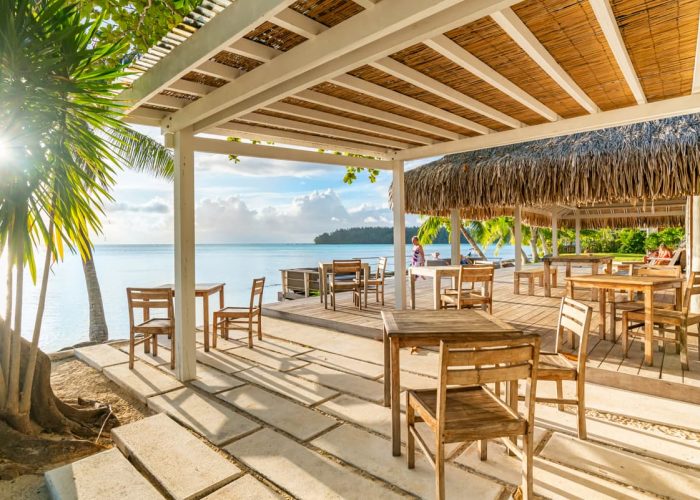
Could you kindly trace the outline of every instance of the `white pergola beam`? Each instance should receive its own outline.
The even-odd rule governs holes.
[[[160,94],[155,96],[154,96],[147,101],[147,104],[169,108],[174,110],[181,109],[188,105],[191,101],[181,98],[165,95]]]
[[[241,38],[224,49],[225,51],[262,62],[267,62],[273,59],[283,52],[274,48],[245,38]]]
[[[328,28],[326,26],[298,12],[288,8],[281,11],[271,19],[271,22],[283,28],[293,32],[306,38],[311,39],[318,35]]]
[[[317,164],[326,164],[344,166],[351,166],[385,170],[392,170],[392,162],[373,159],[353,157],[312,151],[274,146],[260,145],[214,139],[200,138],[193,138],[193,146],[195,151],[209,153],[273,159],[279,160],[296,161]]]
[[[394,308],[398,310],[406,309],[407,304],[406,275],[406,260],[405,209],[406,205],[405,194],[404,169],[404,161],[396,160],[391,162],[393,169],[392,173],[393,229],[394,259]]]
[[[216,88],[205,84],[180,79],[167,87],[167,90],[170,90],[195,96],[202,97],[212,92]]]
[[[592,9],[601,27],[610,48],[624,77],[638,104],[643,104],[647,102],[645,94],[631,60],[612,8],[608,0],[589,0]]]
[[[423,43],[429,47],[497,89],[538,114],[551,121],[560,119],[559,115],[554,111],[526,92],[456,43],[451,40],[444,35],[439,35]]]
[[[133,108],[137,107],[183,76],[221,51],[233,41],[241,37],[293,3],[295,0],[237,0],[208,22],[137,79],[130,88],[121,93],[119,98]]]
[[[393,129],[379,125],[372,124],[349,118],[292,104],[284,103],[274,103],[269,105],[264,108],[270,111],[282,113],[302,118],[323,122],[332,125],[337,125],[355,129],[361,132],[370,133],[375,133],[390,137],[421,144],[434,144],[436,141],[414,134]]]
[[[405,160],[422,158],[474,150],[547,138],[635,123],[700,112],[700,93],[670,99],[592,114],[562,120],[557,122],[547,123],[480,136],[426,146],[417,147],[397,153],[397,158]]]
[[[242,70],[213,61],[206,61],[192,69],[199,73],[229,81],[236,79],[244,73]]]
[[[332,83],[403,107],[462,127],[483,134],[489,134],[492,130],[482,125],[434,106],[392,90],[347,74],[343,74],[338,76],[332,80]]]
[[[508,8],[491,14],[492,19],[561,87],[586,110],[590,113],[598,113],[600,109],[550,54],[542,44],[515,13],[512,9]]]
[[[641,217],[650,217],[685,216],[685,210],[675,210],[673,211],[651,211],[629,212],[615,212],[595,214],[581,214],[577,216],[567,216],[559,217],[559,220],[579,220],[602,219],[609,218],[613,219],[618,218]]]
[[[310,147],[319,149],[344,152],[387,159],[388,152],[386,148],[338,139],[312,135],[293,131],[276,129],[257,125],[227,122],[216,128],[208,130],[207,133],[228,137],[232,136],[244,139],[276,143],[295,146]]]
[[[142,125],[158,127],[163,119],[168,113],[167,111],[160,110],[140,107],[130,113],[123,118],[123,121],[127,123]]]
[[[303,122],[291,119],[257,113],[250,113],[238,118],[244,121],[285,128],[296,131],[329,136],[367,144],[379,145],[394,149],[405,149],[411,146],[406,143],[377,137],[361,133]]]
[[[272,61],[248,73],[164,121],[163,126],[166,130],[176,129],[194,121],[196,132],[230,120],[305,89],[443,32],[483,17],[513,4],[518,0],[501,0],[496,2],[484,0],[457,1],[453,0],[430,1],[426,0],[383,0],[372,9],[358,14],[304,43],[277,57]]]
[[[311,90],[304,90],[293,96],[305,101],[325,106],[331,108],[382,121],[393,124],[411,128],[423,132],[436,136],[451,140],[457,140],[465,137],[457,133],[450,131],[416,120],[392,113],[370,107]]]
[[[440,82],[424,74],[389,57],[385,57],[370,64],[372,66],[382,71],[449,101],[499,122],[512,128],[519,128],[523,126],[522,122],[499,111],[464,94],[451,87]]]

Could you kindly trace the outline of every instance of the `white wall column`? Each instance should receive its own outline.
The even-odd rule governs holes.
[[[552,256],[558,256],[558,216],[557,212],[552,212],[551,219],[551,230],[552,234],[551,238],[552,248]]]
[[[686,236],[686,246],[687,250],[686,261],[686,265],[694,272],[700,272],[700,196],[691,196],[689,200],[688,220],[686,222],[686,226],[690,232]],[[700,297],[696,295],[690,305],[691,312],[700,312]]]
[[[577,255],[581,254],[581,234],[580,236],[581,228],[581,221],[580,214],[577,209],[575,221],[575,252]]]
[[[452,209],[450,212],[450,230],[451,258],[451,265],[459,265],[461,260],[461,219],[459,209]]]
[[[515,270],[518,271],[522,269],[522,238],[521,215],[521,208],[518,204],[514,208],[514,231],[515,249],[514,247],[515,254],[514,258],[515,266]]]
[[[400,160],[393,160],[392,165],[393,178],[392,191],[394,234],[394,283],[395,309],[406,309],[406,264],[405,207],[404,166],[404,162]]]
[[[195,219],[193,134],[190,128],[174,133],[174,210],[175,306],[175,338],[176,376],[181,381],[193,380],[196,376],[196,358],[195,329],[196,325],[195,302]]]

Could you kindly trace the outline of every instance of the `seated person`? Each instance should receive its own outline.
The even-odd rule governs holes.
[[[656,251],[652,252],[646,256],[645,255],[644,262],[647,263],[656,263],[665,264],[673,257],[673,253],[665,244],[661,243]]]

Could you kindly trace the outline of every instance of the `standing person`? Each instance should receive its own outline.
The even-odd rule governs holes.
[[[417,236],[413,236],[411,241],[413,245],[412,257],[412,261],[411,263],[412,267],[419,267],[425,265],[425,257],[424,250]],[[413,276],[414,281],[418,276]]]

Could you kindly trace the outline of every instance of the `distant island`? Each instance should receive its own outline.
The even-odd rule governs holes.
[[[356,228],[339,229],[329,233],[324,233],[314,238],[314,244],[393,244],[393,227],[354,227]],[[433,243],[438,244],[446,244],[450,242],[446,231],[442,229]],[[418,231],[418,227],[406,227],[406,242],[409,243],[412,236],[416,235]],[[465,242],[463,236],[461,241]]]

